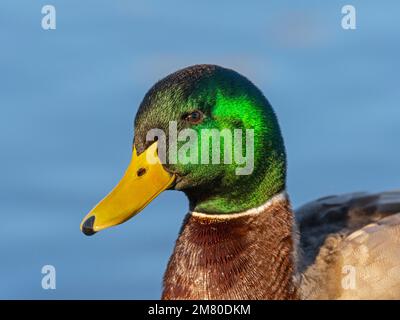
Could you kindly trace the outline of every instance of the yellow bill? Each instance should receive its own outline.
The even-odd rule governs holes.
[[[91,235],[103,229],[120,224],[129,219],[139,212],[157,196],[174,182],[175,176],[166,171],[163,167],[157,153],[157,142],[155,142],[145,151],[138,156],[134,147],[131,161],[123,177],[114,189],[86,215],[80,226],[83,233],[87,235]]]

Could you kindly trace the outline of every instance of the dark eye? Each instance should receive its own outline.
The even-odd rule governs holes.
[[[203,113],[200,111],[196,110],[186,115],[184,118],[186,121],[192,124],[196,124],[200,123],[203,119]]]

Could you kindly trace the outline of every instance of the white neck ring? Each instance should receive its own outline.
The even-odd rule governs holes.
[[[258,207],[249,209],[245,211],[241,212],[225,214],[211,214],[198,212],[194,211],[190,212],[191,215],[199,218],[212,219],[220,219],[220,220],[236,218],[251,215],[255,215],[259,214],[263,212],[270,207],[279,202],[280,202],[284,201],[288,199],[288,196],[285,190],[278,194],[277,194],[270,199],[265,203],[262,205]]]

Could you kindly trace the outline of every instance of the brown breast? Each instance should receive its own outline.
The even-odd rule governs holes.
[[[184,222],[172,256],[171,257],[164,278],[164,284],[163,299],[296,299],[297,295],[293,281],[294,271],[292,231],[293,219],[289,201],[285,199],[269,206],[262,212],[255,214],[240,215],[227,219],[214,218],[210,215],[204,216],[187,215]]]

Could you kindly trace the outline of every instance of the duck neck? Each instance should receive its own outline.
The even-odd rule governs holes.
[[[216,215],[192,212],[187,215],[184,222],[172,256],[171,257],[164,278],[164,284],[163,299],[297,299],[297,292],[294,282],[295,263],[294,258],[294,246],[292,234],[293,217],[289,201],[285,193],[281,193],[260,207],[254,208],[241,213]]]
[[[256,161],[254,170],[252,174],[242,176],[234,174],[229,176],[225,175],[223,179],[212,184],[212,192],[210,192],[210,184],[207,184],[183,190],[188,197],[190,205],[190,210],[194,211],[207,213],[212,215],[219,214],[228,214],[246,211],[252,208],[257,208],[262,206],[275,195],[280,193],[285,189],[286,181],[286,171],[285,152],[271,152],[268,156],[260,155],[257,157],[262,160]],[[256,149],[267,149],[259,147]]]

